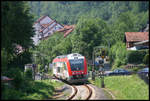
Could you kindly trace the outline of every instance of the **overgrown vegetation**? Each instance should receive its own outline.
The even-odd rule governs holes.
[[[112,94],[114,95],[117,100],[123,100],[121,99],[128,100],[148,100],[149,98],[149,86],[142,80],[136,75],[132,75],[130,76],[113,76],[105,77],[104,80],[105,88],[109,89]],[[97,77],[95,81],[91,81],[91,82],[99,87],[101,87],[101,79]]]
[[[22,71],[18,68],[14,68],[16,69],[11,69],[11,71],[8,76],[13,77],[14,81],[13,79],[11,82],[7,84],[8,83],[2,83],[1,87],[2,89],[2,99],[9,100],[7,99],[11,100],[9,99],[18,100],[36,100],[53,99],[51,98],[55,89],[55,87],[59,87],[63,85],[63,83],[55,81],[49,80],[38,80],[34,81],[32,75],[32,69],[27,69],[25,73],[21,72]]]
[[[2,2],[2,7],[1,5],[2,11],[2,24],[1,22],[2,28],[2,42],[1,51],[2,58],[1,56],[2,68],[2,75],[0,76],[6,76],[13,79],[11,82],[12,83],[3,83],[3,81],[1,86],[2,90],[2,99],[20,99],[20,96],[22,96],[25,94],[22,92],[28,92],[30,84],[32,82],[29,77],[25,77],[23,70],[24,70],[24,65],[32,62],[31,57],[31,52],[29,51],[29,47],[33,46],[33,42],[31,38],[34,35],[32,27],[33,21],[33,17],[29,12],[29,8],[26,1],[25,3],[24,1],[19,2],[13,1],[15,2],[9,1],[5,1],[7,2]],[[22,46],[24,50],[19,55],[16,51],[16,45],[20,45]],[[28,80],[26,79],[29,78]]]
[[[128,51],[127,57],[128,61],[127,59],[128,63],[138,63],[136,64],[141,63],[142,63],[144,58],[145,57],[145,61],[147,61],[145,55],[146,55],[146,54],[148,50],[136,50],[138,51],[131,50],[133,51]]]
[[[5,89],[1,91],[3,92],[2,94],[2,99],[8,100],[12,99],[13,100],[45,100],[52,99],[53,94],[55,89],[54,87],[59,87],[63,85],[64,84],[56,81],[46,80],[38,80],[36,81],[30,81],[29,83],[29,81],[24,84],[24,86],[27,86],[23,88],[16,89],[12,87],[10,87],[7,85],[3,85],[2,89]]]
[[[124,32],[137,32],[142,30],[146,25],[148,21],[149,15],[149,2],[143,1],[131,2],[133,1],[121,2],[114,1],[106,2],[108,1],[100,2],[81,2],[79,1],[75,2],[65,1],[49,2],[47,1],[43,2],[39,1],[35,2],[29,1],[31,2],[20,1],[22,2],[10,1],[4,1],[1,6],[2,10],[2,24],[2,45],[1,49],[2,75],[7,76],[14,79],[10,86],[2,84],[2,99],[36,99],[36,97],[40,99],[51,97],[48,94],[52,92],[53,88],[49,81],[39,81],[33,82],[31,75],[31,71],[24,72],[24,65],[28,63],[34,63],[38,65],[38,70],[43,73],[45,65],[49,65],[56,56],[76,52],[86,56],[87,59],[91,60],[92,58],[93,47],[101,45],[106,46],[110,46],[110,50],[109,54],[111,59],[111,63],[114,65],[113,68],[116,68],[129,62],[133,62],[134,54],[126,52],[124,41]],[[75,24],[75,30],[69,35],[65,38],[63,37],[63,33],[56,33],[47,40],[42,41],[37,47],[31,48],[33,46],[33,42],[31,38],[35,34],[32,28],[33,22],[33,15],[34,13],[34,20],[36,20],[41,16],[48,15],[52,18],[57,20],[60,24]],[[143,54],[138,62],[142,62],[149,65],[149,53]],[[20,45],[25,49],[22,53],[16,54],[15,44]],[[46,91],[47,86],[49,88],[50,92]],[[129,58],[125,58],[127,54]],[[29,6],[31,6],[31,11],[29,7]]]
[[[7,2],[2,2],[2,24],[2,37],[3,35],[2,42],[1,53],[2,55],[1,60],[3,60],[2,63],[2,74],[5,75],[5,72],[9,70],[10,68],[14,67],[19,67],[23,69],[24,68],[24,64],[32,62],[31,61],[31,54],[29,51],[29,47],[33,46],[33,42],[31,38],[34,35],[32,27],[33,21],[33,17],[29,12],[29,7],[27,4],[27,2],[17,2],[5,1]],[[24,51],[23,53],[19,54],[16,53],[16,49],[15,45],[20,45],[23,47]]]
[[[110,62],[113,66],[112,69],[115,69],[121,66],[122,65],[126,65],[127,63],[127,57],[126,59],[127,52],[125,43],[121,42],[118,41],[115,45],[112,46],[109,52]]]
[[[75,24],[75,30],[69,35],[65,38],[64,39],[62,33],[58,33],[54,34],[47,40],[45,40],[38,45],[34,50],[38,51],[40,53],[44,54],[43,58],[41,54],[39,54],[37,58],[38,63],[37,61],[36,63],[40,64],[42,68],[53,60],[56,56],[61,55],[73,53],[79,53],[85,56],[86,56],[87,60],[91,60],[92,56],[93,48],[100,45],[108,47],[110,46],[110,50],[109,54],[113,68],[114,69],[127,64],[128,60],[127,61],[127,57],[129,53],[126,51],[125,38],[125,32],[136,32],[141,31],[148,21],[148,8],[147,8],[149,4],[148,2],[128,2],[113,2],[115,3],[104,1],[106,2],[29,2],[29,5],[33,7],[33,8],[37,8],[39,10],[32,9],[31,13],[32,12],[36,15],[36,19],[39,19],[37,18],[46,14],[55,19],[59,22],[63,24]],[[57,12],[62,12],[60,13],[54,13],[57,8]],[[85,8],[82,7],[87,7],[86,11],[85,13]],[[65,14],[66,18],[62,19]],[[75,16],[68,16],[69,14],[73,15]],[[53,11],[50,14],[49,11]],[[66,20],[68,17],[67,21]]]
[[[125,28],[127,28],[129,24],[132,25],[136,26],[136,29],[140,29],[144,26],[143,25],[145,26],[145,21],[147,21],[146,17],[148,17],[148,13],[147,11],[149,6],[149,2],[145,1],[104,1],[85,1],[87,2],[81,1],[75,1],[77,2],[69,1],[50,1],[52,2],[46,1],[45,2],[39,1],[31,1],[29,2],[28,2],[31,8],[32,8],[31,11],[35,16],[35,20],[37,19],[41,16],[46,15],[50,16],[52,19],[56,19],[59,23],[64,24],[76,24],[82,15],[87,18],[93,17],[94,18],[98,17],[106,21],[110,24],[112,24],[117,20],[121,13],[125,13],[129,11],[130,12],[132,16],[130,20],[131,21],[134,21],[134,23],[129,22],[129,21],[127,22],[124,20],[128,20],[129,17],[127,13],[126,15],[128,17],[120,20],[123,20],[127,25],[127,26],[120,22],[117,22]],[[121,26],[120,28],[122,29]],[[119,29],[118,31],[120,32]],[[123,29],[125,30],[127,29]],[[134,24],[135,23],[137,24]],[[118,37],[119,39],[119,36]]]

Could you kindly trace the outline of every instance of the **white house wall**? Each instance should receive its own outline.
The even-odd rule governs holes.
[[[37,23],[35,23],[33,27],[34,27],[35,31],[36,36],[35,34],[33,38],[32,38],[34,42],[35,46],[36,45],[40,42],[40,38],[42,38],[42,33],[44,38],[45,37],[46,37],[53,34],[54,32],[64,27],[56,22],[54,22],[41,32],[39,32],[42,28],[41,29],[42,25],[41,27],[42,24],[47,24],[52,22],[53,20],[47,16],[46,17],[42,19],[42,20]]]
[[[53,20],[51,19],[47,16],[39,22],[41,23],[39,24],[46,24],[51,22]]]
[[[37,45],[39,40],[38,35],[36,35],[32,38],[33,40],[35,45]]]
[[[45,33],[57,23],[55,21],[54,23],[47,27],[43,32],[44,33]]]

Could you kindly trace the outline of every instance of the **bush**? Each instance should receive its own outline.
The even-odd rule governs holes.
[[[92,67],[90,66],[88,66],[88,71],[92,71]]]
[[[12,84],[16,89],[20,88],[23,83],[24,79],[23,73],[20,68],[13,68],[13,67],[8,70],[10,71],[8,71],[6,76],[10,77],[8,78],[13,78],[12,83]]]
[[[111,69],[114,69],[120,67],[121,65],[125,65],[127,62],[126,53],[127,55],[126,46],[123,42],[119,42],[119,41],[114,45],[112,46],[110,52],[109,50],[110,63],[115,65],[111,66],[114,67]]]
[[[149,53],[145,55],[143,59],[143,62],[148,65],[149,65]]]
[[[3,91],[2,95],[2,99],[5,100],[11,100],[9,99],[13,100],[17,100],[21,98],[22,95],[23,97],[23,93],[19,90],[14,89],[16,88],[11,88],[7,85],[3,85],[2,93]]]
[[[26,70],[24,74],[25,78],[25,79],[30,81],[33,80],[32,72],[32,68],[31,70],[30,68]]]
[[[147,50],[131,50],[127,51],[127,62],[130,63],[137,63],[138,64],[143,62],[143,59],[147,52]]]

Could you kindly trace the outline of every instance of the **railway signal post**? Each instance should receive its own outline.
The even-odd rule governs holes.
[[[104,82],[104,60],[106,53],[106,49],[105,48],[107,47],[101,46],[98,46],[94,47],[92,56],[93,58],[93,62],[92,75],[92,80],[95,80],[95,74],[94,76],[95,66],[95,56],[96,52],[99,52],[100,50],[100,54],[99,55],[101,56],[102,60],[100,63],[100,67],[101,69],[100,73],[101,83],[101,87],[104,88],[105,87]],[[102,61],[103,61],[103,62],[102,63]]]
[[[93,56],[93,60],[92,71],[92,80],[95,80],[95,68],[94,70],[95,66],[95,54],[93,50],[92,58]]]

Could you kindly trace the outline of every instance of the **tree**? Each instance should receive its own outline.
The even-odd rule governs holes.
[[[2,2],[2,21],[2,42],[2,47],[1,47],[5,52],[4,51],[3,55],[7,56],[8,61],[7,61],[6,65],[5,62],[2,67],[3,67],[5,63],[6,66],[4,66],[8,68],[7,65],[8,63],[9,65],[10,61],[14,61],[18,56],[19,55],[16,55],[14,51],[15,51],[14,46],[17,44],[21,45],[26,51],[30,46],[33,46],[33,42],[31,38],[34,35],[32,27],[33,19],[32,21],[32,16],[29,12],[29,8],[26,2],[20,1],[22,2],[17,2],[5,1],[7,2]],[[24,61],[23,58],[22,61]],[[7,54],[9,55],[6,55]]]
[[[98,45],[102,44],[102,39],[104,35],[105,37],[105,34],[109,33],[109,30],[106,23],[102,20],[98,18],[87,18],[81,17],[78,22],[76,26],[76,28],[71,38],[72,38],[72,52],[78,52],[84,55],[84,56],[88,56],[86,57],[90,59],[92,58],[93,47],[96,46],[100,46]]]

